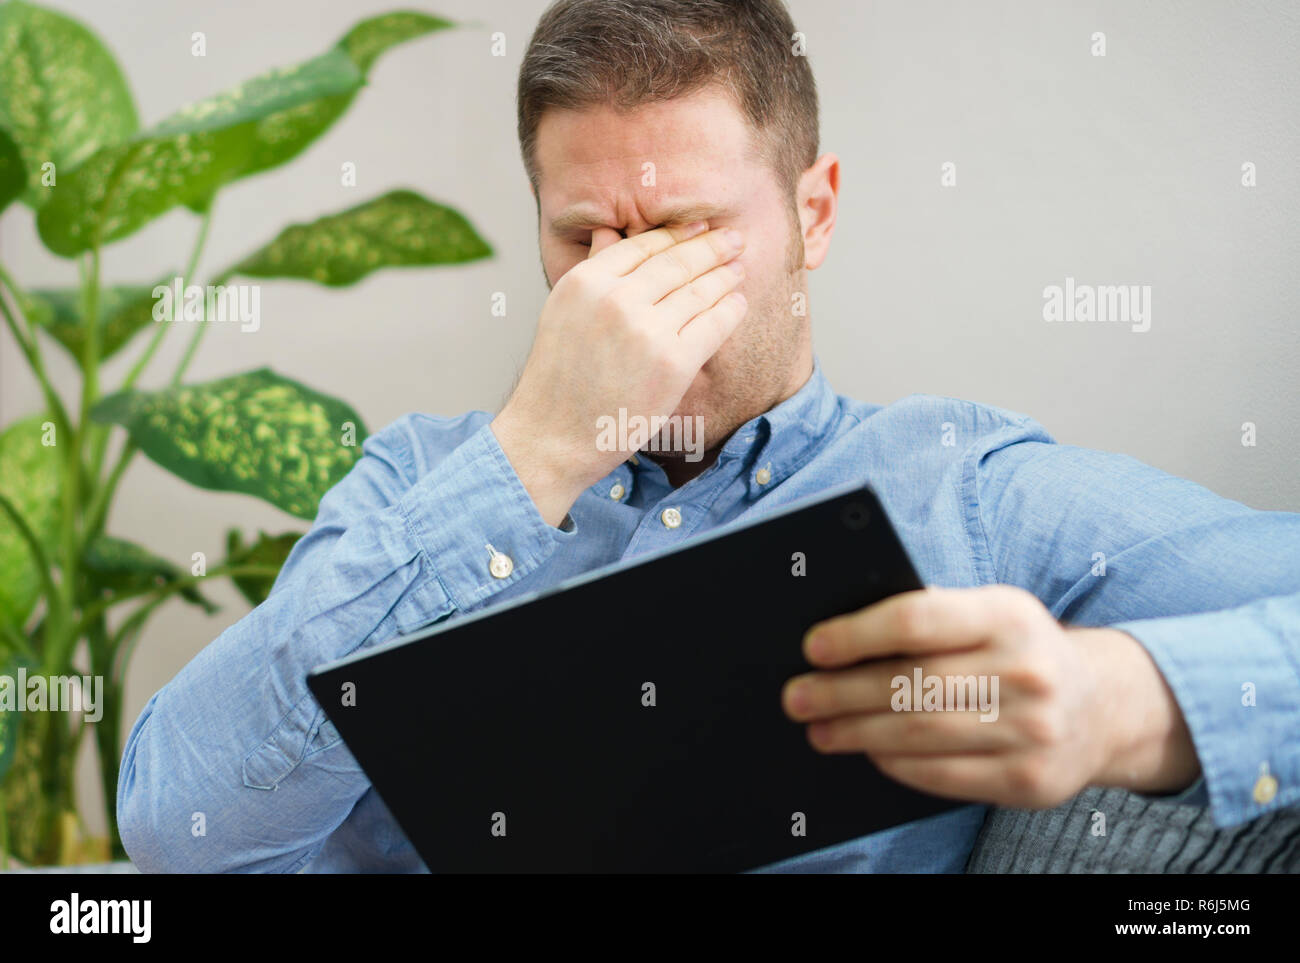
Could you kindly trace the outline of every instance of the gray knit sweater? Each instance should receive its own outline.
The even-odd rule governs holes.
[[[1281,809],[1232,828],[1215,829],[1206,807],[1166,802],[1115,789],[1089,788],[1056,809],[1040,811],[990,809],[967,866],[967,873],[1300,873],[1300,805]]]

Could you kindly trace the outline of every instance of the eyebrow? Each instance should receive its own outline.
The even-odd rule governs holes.
[[[654,223],[658,226],[673,224],[687,224],[702,220],[720,219],[733,216],[734,212],[730,207],[706,202],[693,202],[673,205],[659,213]],[[550,228],[554,233],[561,233],[577,228],[594,228],[602,225],[603,219],[589,207],[575,207],[563,212],[551,221]]]

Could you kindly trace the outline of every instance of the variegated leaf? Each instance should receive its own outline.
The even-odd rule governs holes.
[[[493,251],[459,212],[409,191],[399,190],[307,224],[289,226],[272,242],[239,263],[232,273],[265,278],[282,277],[307,279],[331,286],[349,285],[378,269],[397,266],[424,266],[465,262],[489,256]]]
[[[13,422],[0,435],[0,493],[7,497],[27,523],[48,554],[52,553],[57,543],[60,491],[59,459],[63,456],[59,443],[68,444],[71,440],[59,439],[42,415]],[[0,511],[0,621],[20,631],[34,608],[42,590],[41,576],[26,542],[7,515]]]
[[[71,257],[97,244],[123,238],[177,205],[205,210],[221,186],[279,165],[295,157],[335,122],[365,83],[367,69],[382,52],[397,43],[450,25],[446,20],[418,13],[398,12],[358,23],[332,50],[296,66],[269,72],[225,93],[191,105],[125,144],[102,149],[59,182],[59,190],[38,216],[37,224],[43,243],[56,254]]]
[[[151,392],[127,391],[104,398],[91,412],[95,420],[123,425],[143,452],[161,466],[198,487],[255,495],[300,518],[313,519],[321,496],[348,472],[360,455],[366,432],[358,414],[346,403],[264,369],[206,383]]]
[[[102,362],[121,349],[141,330],[151,324],[155,300],[153,292],[157,285],[115,285],[101,288],[99,309],[99,358]],[[83,355],[86,329],[82,314],[81,293],[79,289],[39,289],[29,292],[27,309],[29,316],[65,348],[80,365]],[[160,285],[168,285],[175,272],[158,281]]]
[[[83,561],[84,567],[95,588],[102,591],[126,592],[153,587],[163,587],[183,577],[185,573],[169,561],[132,542],[112,536],[102,535],[88,545]],[[180,590],[179,595],[185,600],[211,614],[219,608],[203,596],[196,587],[191,586]]]
[[[0,705],[0,783],[3,783],[3,779],[13,762],[16,749],[18,730],[21,719],[21,713],[7,711]],[[0,660],[0,673],[14,679],[17,674],[17,663]],[[0,797],[0,806],[4,805],[4,801]]]
[[[26,201],[39,207],[64,184],[61,178],[99,149],[126,141],[137,131],[138,121],[132,96],[119,67],[109,51],[88,28],[63,14],[19,0],[0,3],[0,127],[6,127],[19,147],[27,177]],[[45,164],[54,164],[56,187],[42,184]]]
[[[243,543],[242,535],[238,529],[230,529],[227,534],[227,563],[234,564],[282,567],[295,543],[302,537],[302,533],[292,532],[274,536],[259,531],[257,541],[247,545]],[[232,581],[252,606],[257,606],[267,598],[276,579],[269,576],[232,576]]]
[[[0,213],[26,189],[26,170],[16,143],[4,128],[0,126]]]

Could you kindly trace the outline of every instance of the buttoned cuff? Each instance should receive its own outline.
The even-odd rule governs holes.
[[[406,492],[397,504],[409,531],[446,594],[451,610],[466,611],[528,576],[550,558],[557,548],[576,537],[577,527],[568,516],[560,529],[546,524],[490,428],[486,423]]]
[[[1225,611],[1126,622],[1110,626],[1132,635],[1145,648],[1168,683],[1185,718],[1201,765],[1202,778],[1169,801],[1208,804],[1216,827],[1230,827],[1300,801],[1300,679],[1296,667],[1296,653],[1300,651],[1300,595],[1265,599]]]

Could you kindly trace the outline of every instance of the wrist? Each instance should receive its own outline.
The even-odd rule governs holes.
[[[558,527],[587,484],[574,472],[575,458],[565,456],[564,446],[519,422],[512,413],[504,409],[489,425],[507,459],[544,520],[553,527]]]
[[[1135,638],[1119,630],[1105,628],[1073,630],[1088,636],[1080,639],[1098,671],[1093,690],[1097,695],[1092,723],[1101,734],[1102,753],[1092,784],[1122,788],[1135,792],[1154,794],[1179,791],[1192,784],[1200,770],[1188,727],[1173,693],[1152,658]]]

